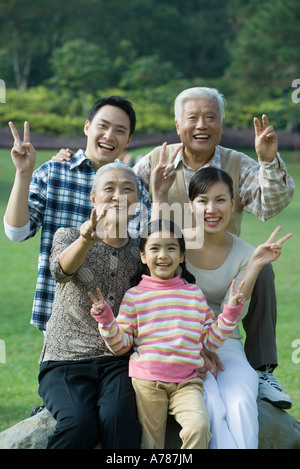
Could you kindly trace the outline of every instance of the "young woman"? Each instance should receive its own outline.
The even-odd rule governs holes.
[[[104,166],[96,173],[91,195],[91,200],[94,207],[89,220],[79,228],[60,228],[55,235],[50,261],[51,271],[57,283],[52,315],[47,325],[41,359],[39,379],[39,392],[46,407],[57,421],[56,429],[48,444],[48,449],[86,449],[93,448],[100,442],[103,448],[111,449],[140,448],[141,426],[138,420],[134,391],[128,375],[128,357],[117,357],[108,350],[98,331],[97,324],[90,314],[90,299],[87,292],[100,286],[116,316],[122,299],[129,286],[129,279],[140,266],[138,241],[128,236],[126,231],[127,223],[132,213],[132,207],[138,200],[138,180],[131,169],[117,163],[112,163]]]
[[[94,302],[91,311],[94,318],[98,321],[100,333],[110,349],[117,354],[124,354],[134,347],[129,363],[129,371],[136,394],[139,419],[143,426],[141,448],[164,448],[165,432],[168,412],[173,415],[182,427],[180,434],[182,441],[182,449],[194,449],[207,448],[210,438],[209,423],[203,396],[203,381],[197,375],[204,362],[201,353],[203,346],[213,351],[217,349],[236,327],[237,319],[243,307],[243,296],[240,292],[241,285],[235,291],[235,282],[232,282],[228,303],[216,321],[199,287],[186,281],[194,281],[184,266],[185,243],[180,229],[170,221],[156,220],[146,226],[146,233],[143,233],[140,245],[142,263],[146,268],[139,284],[128,290],[122,302],[119,313],[116,320],[109,305],[104,301],[100,289],[97,289],[98,298],[89,293]],[[182,269],[182,278],[176,272],[180,265]]]
[[[196,228],[185,228],[184,233],[187,241],[186,264],[189,271],[194,275],[197,285],[200,285],[208,304],[217,316],[221,314],[229,296],[231,281],[236,278],[237,283],[244,281],[242,289],[246,300],[240,320],[245,316],[255,281],[262,266],[277,259],[280,255],[282,243],[289,238],[291,234],[285,236],[275,243],[275,239],[281,227],[275,230],[267,241],[256,249],[227,231],[227,227],[234,208],[234,201],[231,177],[225,171],[212,167],[206,167],[195,173],[189,186],[190,207],[196,219]],[[238,327],[220,348],[218,352],[225,369],[217,374],[216,378],[209,372],[204,383],[205,397],[211,424],[212,437],[210,443],[210,448],[258,448],[258,421],[257,402],[258,380],[257,374],[248,363],[244,353]],[[173,176],[173,168],[164,161],[164,152],[153,174],[153,200],[156,210],[155,217],[159,213],[157,209],[160,203],[167,202],[168,189],[172,184]]]

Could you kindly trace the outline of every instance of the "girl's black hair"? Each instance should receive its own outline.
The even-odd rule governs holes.
[[[233,182],[231,177],[228,173],[221,169],[214,167],[206,167],[197,171],[192,177],[189,186],[189,200],[192,201],[199,195],[207,193],[215,183],[220,182],[224,182],[228,187],[232,198],[234,198]]]
[[[145,253],[145,245],[148,238],[152,233],[165,231],[169,231],[178,241],[181,253],[185,255],[185,241],[182,232],[178,226],[173,221],[169,220],[157,219],[158,220],[151,221],[145,226],[142,233],[139,247],[141,253]],[[141,280],[143,274],[150,275],[150,273],[147,264],[142,264],[141,269],[131,278],[130,285],[133,286],[137,285]],[[189,283],[195,283],[195,277],[187,270],[185,260],[180,264],[181,270],[181,277]]]

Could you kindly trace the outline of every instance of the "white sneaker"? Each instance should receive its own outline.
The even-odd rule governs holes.
[[[291,399],[277,379],[273,374],[271,370],[267,368],[266,371],[262,371],[256,370],[258,374],[259,380],[259,387],[258,398],[268,402],[279,408],[284,409],[290,409],[292,406],[292,401]]]

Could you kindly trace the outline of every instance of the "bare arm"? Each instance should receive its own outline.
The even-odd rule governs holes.
[[[67,275],[71,275],[75,273],[79,268],[83,262],[88,252],[92,245],[101,240],[97,234],[97,223],[104,217],[105,213],[105,207],[97,219],[96,209],[94,208],[91,213],[90,220],[84,223],[83,224],[80,229],[80,237],[76,240],[61,253],[59,259],[59,263],[63,272]]]
[[[24,123],[24,137],[22,142],[18,133],[13,123],[11,121],[9,124],[14,140],[14,145],[11,152],[11,156],[16,169],[15,179],[5,214],[5,220],[8,225],[18,228],[25,226],[28,222],[30,218],[28,203],[29,187],[36,160],[36,153],[34,148],[30,142],[30,133],[28,121]]]
[[[258,275],[262,267],[267,264],[275,261],[280,257],[281,253],[282,244],[289,239],[293,235],[290,233],[284,236],[275,243],[275,239],[281,228],[279,225],[274,231],[266,242],[258,246],[253,253],[249,260],[243,279],[244,285],[242,291],[244,294],[246,301],[250,298]]]

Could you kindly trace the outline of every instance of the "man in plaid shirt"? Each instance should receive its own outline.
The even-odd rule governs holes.
[[[90,192],[94,175],[100,167],[117,159],[129,144],[135,129],[135,113],[130,103],[121,97],[113,96],[102,99],[96,103],[91,110],[84,127],[84,131],[87,138],[87,145],[85,150],[79,149],[70,162],[48,161],[39,168],[33,171],[36,159],[35,151],[30,142],[29,126],[27,121],[24,125],[23,144],[17,131],[11,122],[10,127],[15,141],[12,151],[12,158],[16,168],[16,176],[5,215],[4,222],[7,236],[14,241],[22,241],[34,236],[42,226],[38,266],[38,275],[31,321],[39,330],[45,331],[47,322],[51,314],[55,290],[55,284],[49,268],[49,258],[53,237],[59,227],[78,227],[91,216],[92,205],[90,199]],[[135,213],[129,223],[129,234],[133,237],[139,236],[152,208],[149,194],[139,179],[139,203]],[[118,160],[122,166],[123,161]]]

